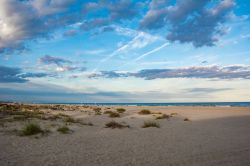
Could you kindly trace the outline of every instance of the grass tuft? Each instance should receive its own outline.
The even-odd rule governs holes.
[[[21,134],[21,135],[25,136],[34,135],[39,133],[43,133],[44,132],[38,124],[30,123],[29,124],[25,124],[27,125],[22,129]]]
[[[62,126],[64,127],[60,127],[56,130],[59,132],[63,134],[65,134],[69,133],[70,129],[66,126]]]
[[[115,112],[111,112],[110,114],[109,112],[109,117],[113,118],[120,117],[120,114]]]
[[[169,119],[170,117],[170,115],[165,114],[161,114],[163,115],[156,117],[156,119]]]
[[[138,113],[138,114],[145,115],[151,114],[150,110],[144,109],[139,112]]]
[[[66,117],[64,121],[68,123],[76,123],[76,120],[71,117]]]
[[[145,124],[141,127],[144,128],[153,127],[160,128],[160,125],[158,123],[151,121],[147,121],[143,123]]]
[[[105,111],[104,114],[110,114],[114,112],[107,110],[109,111]]]
[[[118,108],[115,110],[119,113],[123,113],[127,110],[123,108],[122,108]]]
[[[111,129],[117,128],[121,129],[122,128],[129,128],[129,125],[124,125],[114,121],[111,121],[105,124],[106,128],[113,128]]]
[[[95,115],[102,115],[101,109],[102,111],[102,109],[98,107],[93,108],[94,112],[95,110]]]
[[[178,115],[177,113],[171,113],[170,116],[172,117]]]

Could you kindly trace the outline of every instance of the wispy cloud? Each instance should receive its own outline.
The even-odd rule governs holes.
[[[142,78],[148,80],[156,79],[173,78],[189,78],[210,79],[250,79],[250,66],[248,65],[232,65],[230,66],[198,66],[182,68],[168,69],[149,69],[141,70],[137,72],[125,72],[127,73],[116,71],[102,71],[98,73],[93,74],[88,77],[92,78],[96,78],[101,77],[108,78],[129,77],[133,77]]]
[[[73,63],[69,60],[68,60],[61,58],[48,55],[46,55],[40,58],[40,62],[44,63],[45,64],[55,64],[59,66],[61,66],[66,63],[66,64],[70,64]]]
[[[98,70],[101,65],[102,64],[110,59],[115,56],[121,53],[131,51],[129,50],[134,50],[146,47],[147,46],[150,44],[154,43],[155,41],[160,40],[162,40],[157,37],[158,36],[154,36],[144,32],[131,30],[128,33],[128,30],[124,30],[126,31],[122,33],[125,33],[127,36],[127,33],[131,34],[130,32],[132,32],[134,33],[132,34],[136,34],[129,42],[121,46],[117,49],[112,52],[112,53],[108,55],[100,61],[100,64],[92,71],[94,72]],[[119,28],[120,30],[122,29],[120,28]]]
[[[40,66],[39,68],[46,71],[65,72],[70,71],[74,71],[76,70],[83,71],[87,69],[84,67],[75,66],[72,61],[63,58],[47,55],[44,56],[39,59],[39,61],[40,63],[45,65],[45,68],[44,66]]]
[[[142,58],[146,58],[145,57],[150,55],[160,50],[169,45],[168,41],[167,43],[165,43],[158,47],[150,51],[145,53],[138,57],[134,60],[135,62],[141,60]]]
[[[106,53],[107,50],[103,49],[94,49],[92,50],[84,50],[78,51],[77,50],[76,55],[97,55]]]
[[[30,81],[26,78],[38,78],[50,76],[49,74],[45,73],[29,73],[23,72],[21,68],[10,67],[4,66],[0,66],[0,83],[22,83]]]
[[[40,84],[28,82],[27,83],[19,84],[19,86],[15,83],[10,84],[0,85],[0,100],[5,101],[11,101],[34,102],[52,102],[67,102],[65,103],[74,102],[127,102],[137,102],[148,101],[163,102],[167,100],[176,99],[186,99],[198,94],[199,99],[204,98],[211,98],[214,93],[219,92],[234,90],[230,88],[197,88],[181,89],[176,92],[167,92],[156,90],[146,91],[142,92],[138,91],[131,92],[117,91],[103,91],[98,89],[77,91],[73,89],[58,85],[52,84]]]

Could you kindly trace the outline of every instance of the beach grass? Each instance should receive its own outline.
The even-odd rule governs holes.
[[[109,111],[105,111],[104,114],[110,114],[114,112],[107,110]]]
[[[63,134],[65,134],[69,133],[70,129],[66,126],[61,126],[63,127],[60,127],[56,130],[59,132]]]
[[[118,108],[115,110],[119,113],[123,113],[127,110],[123,108],[122,108]]]
[[[156,117],[156,120],[161,119],[169,119],[170,117],[170,115],[165,114],[161,114],[163,115]]]
[[[174,116],[178,115],[178,113],[174,113],[176,112],[172,113],[171,112],[170,116]]]
[[[26,124],[25,126],[21,131],[21,135],[23,136],[27,136],[34,135],[39,133],[43,133],[44,132],[38,124],[32,123],[28,123],[30,124]]]
[[[146,115],[151,114],[151,111],[146,109],[144,109],[139,112],[137,113],[141,115]]]
[[[109,117],[113,118],[120,117],[120,114],[115,112],[113,112],[109,114]]]
[[[71,117],[66,117],[64,120],[65,122],[70,123],[76,123],[76,120]]]
[[[120,117],[120,114],[116,112],[110,111],[105,111],[104,114],[108,114],[109,116],[109,117],[113,118],[118,117]]]
[[[121,129],[122,128],[129,128],[129,125],[124,125],[120,123],[113,121],[111,121],[105,124],[106,128],[113,128],[111,129],[117,128]]]
[[[142,127],[142,128],[146,128],[153,127],[160,128],[160,126],[157,122],[151,121],[145,121]]]

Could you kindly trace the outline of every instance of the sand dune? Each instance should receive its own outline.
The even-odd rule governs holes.
[[[28,121],[34,121],[50,131],[48,134],[41,136],[20,136],[11,131],[14,129],[20,130],[27,122],[27,120],[19,121],[5,122],[0,129],[0,166],[15,165],[60,165],[113,166],[123,166],[127,165],[140,166],[178,166],[208,166],[212,165],[229,166],[245,166],[250,165],[250,107],[137,107],[135,106],[123,107],[127,110],[117,118],[111,118],[102,112],[109,110],[115,112],[117,107],[102,107],[101,115],[97,115],[93,107],[81,108],[75,108],[69,109],[67,105],[63,111],[59,109],[41,108],[37,106],[41,110],[47,114],[55,115],[62,113],[70,116],[83,122],[91,122],[94,126],[83,125],[76,123],[68,123],[67,125],[72,131],[72,133],[66,134],[61,134],[56,131],[56,127],[64,124],[65,122],[61,120],[42,119],[32,118]],[[131,126],[120,129],[105,128],[105,124],[111,120]],[[143,122],[149,120],[159,124],[161,128],[142,128]],[[163,114],[169,115],[172,113],[177,113],[168,119],[164,119],[154,120],[159,116]],[[142,115],[137,113],[143,109],[147,109],[156,114]],[[6,119],[6,118],[1,110],[1,120]],[[186,117],[189,121],[183,121]]]

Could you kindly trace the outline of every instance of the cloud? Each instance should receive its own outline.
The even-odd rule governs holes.
[[[50,76],[52,76],[46,73],[22,73],[24,74],[20,74],[19,77],[24,78],[40,78]]]
[[[100,91],[98,90],[90,92],[83,92],[72,89],[58,85],[50,84],[37,84],[29,82],[26,83],[17,85],[16,83],[0,84],[0,100],[3,101],[10,101],[33,102],[44,102],[48,103],[49,102],[67,102],[65,103],[74,102],[108,102],[117,101],[121,100],[122,103],[122,99],[127,98],[132,94],[128,92],[118,92]]]
[[[79,26],[73,30],[70,29],[64,33],[64,36],[71,36],[81,31],[80,29],[87,31],[107,25],[115,23],[120,23],[124,20],[128,20],[134,18],[138,14],[138,10],[136,9],[137,3],[130,1],[132,0],[108,1],[101,1],[95,2],[71,0],[0,0],[0,53],[7,53],[15,51],[22,51],[28,48],[28,41],[36,41],[40,39],[49,39],[53,38],[53,32],[64,28],[68,28],[72,25],[78,24]],[[95,11],[102,13],[106,13],[101,16],[93,14]],[[89,15],[94,15],[94,17],[89,17]],[[104,29],[105,31],[109,29]]]
[[[76,30],[67,30],[69,31],[65,31],[63,34],[63,36],[68,37],[70,37],[75,35],[79,32]]]
[[[149,69],[141,70],[137,72],[130,72],[108,71],[102,71],[98,73],[93,74],[88,77],[93,78],[100,78],[98,77],[109,78],[130,77],[142,78],[146,80],[160,79],[169,78],[191,78],[212,79],[250,79],[250,66],[248,65],[233,65],[229,66],[222,66],[224,67],[216,66],[199,66],[182,68],[168,69]]]
[[[184,89],[184,91],[192,93],[211,93],[223,91],[233,90],[233,88],[191,88],[187,89]]]
[[[72,62],[68,60],[61,58],[48,55],[46,55],[40,58],[40,62],[44,63],[45,64],[54,64],[58,66],[63,66],[63,64],[71,64]]]
[[[169,45],[169,43],[165,43],[160,46],[152,50],[141,55],[134,60],[135,61],[137,61],[147,56],[156,52]]]
[[[26,78],[39,78],[49,76],[48,74],[44,73],[24,73],[21,68],[17,68],[2,66],[0,66],[0,83],[22,83],[30,81]]]
[[[119,54],[126,52],[130,50],[143,48],[151,44],[160,39],[158,36],[154,36],[147,33],[141,31],[137,31],[129,29],[124,28],[116,27],[116,29],[119,33],[124,34],[129,36],[133,36],[133,37],[130,41],[125,44],[124,44],[118,48],[101,60],[97,67],[93,70],[96,71],[97,71],[101,64],[107,61],[113,57]]]
[[[90,73],[92,74],[88,75],[88,78],[95,78],[99,77],[112,78],[127,77],[130,75],[127,73],[121,73],[114,71],[101,71],[97,73]]]
[[[63,58],[47,55],[45,55],[39,59],[39,62],[46,65],[45,67],[41,67],[39,68],[48,71],[57,72],[61,72],[76,71],[85,71],[87,67],[75,66],[72,61]]]
[[[21,69],[19,68],[14,68],[2,66],[0,66],[0,83],[12,82],[21,83],[29,81],[19,76],[20,73],[21,75]]]
[[[92,2],[87,3],[84,5],[82,10],[85,15],[89,15],[95,12],[100,11],[98,12],[106,11],[110,14],[107,15],[99,18],[95,18],[90,20],[84,21],[80,28],[86,31],[88,31],[97,28],[103,27],[116,22],[120,22],[124,20],[132,19],[138,14],[138,10],[136,10],[137,4],[138,3],[135,3],[130,0],[121,0],[119,1],[114,1],[116,2],[108,1]],[[105,28],[104,31],[102,32],[105,32]],[[110,30],[112,29],[107,29]]]
[[[70,8],[75,2],[74,0],[35,0],[31,1],[9,0],[1,0],[0,3],[0,53],[6,53],[14,51],[21,51],[27,48],[25,42],[30,40],[34,41],[40,38],[45,38],[47,39],[51,37],[51,32],[59,28],[72,24],[81,19],[80,15],[73,12],[68,12]]]
[[[149,10],[141,21],[140,26],[143,29],[157,29],[162,28],[168,25],[169,32],[167,35],[167,39],[172,42],[178,41],[181,43],[192,43],[196,47],[209,46],[213,46],[217,42],[219,37],[225,34],[227,28],[223,25],[228,19],[230,13],[235,4],[233,0],[223,0],[216,4],[213,3],[209,0],[202,0],[198,1],[190,0],[181,0],[177,1],[175,5],[169,5],[168,0],[164,0],[156,1],[158,0],[153,0],[150,4]],[[213,7],[207,7],[211,5]]]
[[[71,5],[77,1],[75,0],[33,0],[31,3],[31,4],[37,11],[40,16],[46,15],[50,15],[67,10],[68,6]]]
[[[229,88],[200,88],[180,89],[180,91],[172,92],[167,92],[156,90],[140,92],[140,91],[127,92],[123,91],[103,91],[96,89],[91,88],[79,91],[58,85],[50,84],[37,84],[30,82],[25,83],[17,85],[16,83],[0,84],[0,101],[8,101],[31,102],[60,103],[64,102],[67,103],[96,102],[112,102],[110,103],[119,102],[159,102],[174,101],[178,100],[181,101],[192,98],[192,100],[196,94],[196,98],[200,100],[205,99],[208,101],[213,97],[213,93],[223,91],[232,90]]]

